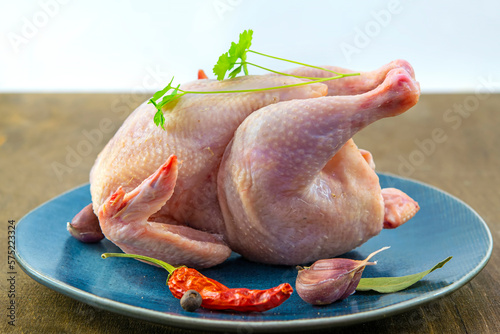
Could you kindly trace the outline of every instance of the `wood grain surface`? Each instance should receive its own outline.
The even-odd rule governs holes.
[[[0,200],[1,228],[0,247],[2,251],[1,266],[0,332],[7,333],[206,333],[201,327],[198,331],[183,330],[138,320],[98,309],[65,296],[37,283],[19,269],[16,278],[16,326],[8,326],[7,227],[9,220],[19,220],[32,209],[58,195],[88,181],[89,171],[97,155],[125,118],[146,96],[123,94],[2,94],[0,98]],[[500,333],[500,255],[497,246],[500,242],[500,154],[500,95],[488,94],[458,94],[454,95],[423,95],[417,106],[403,115],[373,124],[355,137],[357,145],[373,152],[378,171],[394,173],[428,183],[454,195],[466,202],[484,218],[493,234],[494,246],[493,254],[488,264],[473,280],[457,291],[434,302],[407,312],[379,320],[347,327],[324,329],[318,332],[326,333]]]

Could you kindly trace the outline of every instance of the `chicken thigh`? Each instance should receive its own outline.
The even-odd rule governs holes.
[[[290,264],[305,263],[328,257],[339,255],[353,249],[380,232],[383,226],[385,213],[384,200],[377,175],[350,138],[362,128],[379,119],[397,115],[409,109],[418,101],[420,91],[418,85],[407,70],[398,68],[389,71],[383,83],[373,90],[359,95],[323,97],[312,99],[287,101],[264,107],[247,117],[237,130],[224,155],[218,176],[219,199],[224,216],[226,241],[231,249],[254,261],[276,264]]]

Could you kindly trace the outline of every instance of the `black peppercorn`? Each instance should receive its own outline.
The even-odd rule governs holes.
[[[185,310],[189,312],[193,312],[195,311],[201,306],[202,302],[202,298],[200,294],[195,290],[189,290],[184,293],[184,294],[180,300],[181,307]]]

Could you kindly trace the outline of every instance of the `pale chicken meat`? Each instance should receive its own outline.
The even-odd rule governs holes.
[[[105,236],[126,252],[154,257],[176,265],[185,265],[199,268],[210,267],[222,262],[234,251],[254,261],[278,264],[299,264],[341,254],[354,248],[379,233],[383,227],[396,227],[408,220],[418,211],[418,204],[401,191],[381,189],[370,152],[358,150],[351,137],[359,130],[380,118],[394,116],[407,110],[417,102],[420,92],[411,67],[406,61],[394,61],[378,70],[351,77],[296,87],[246,93],[206,94],[187,94],[164,109],[166,121],[164,130],[153,124],[154,106],[145,102],[133,112],[99,155],[90,176],[93,207]],[[180,88],[201,91],[221,91],[271,87],[298,83],[304,80],[291,77],[268,75],[239,77],[225,81],[199,80],[185,85]],[[299,68],[289,72],[297,75],[322,77],[330,74],[324,71]]]

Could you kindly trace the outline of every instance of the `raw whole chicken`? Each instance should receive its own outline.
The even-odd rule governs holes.
[[[205,268],[221,263],[234,251],[253,261],[275,264],[300,264],[339,255],[353,249],[379,233],[383,227],[394,228],[409,220],[419,209],[418,204],[398,189],[381,189],[370,152],[357,149],[351,137],[362,128],[379,119],[397,115],[409,109],[418,101],[420,90],[411,67],[406,61],[396,60],[377,70],[356,76],[296,87],[247,93],[188,94],[168,105],[165,110],[165,131],[153,124],[154,106],[145,102],[131,114],[97,158],[90,175],[93,210],[97,214],[103,234],[125,252],[149,256],[177,265]],[[298,78],[275,75],[244,76],[222,81],[203,79],[180,86],[185,90],[209,91],[272,87],[303,82]],[[289,72],[296,75],[324,77],[332,74],[318,69],[298,68]],[[335,71],[347,73],[345,69],[329,67]]]

